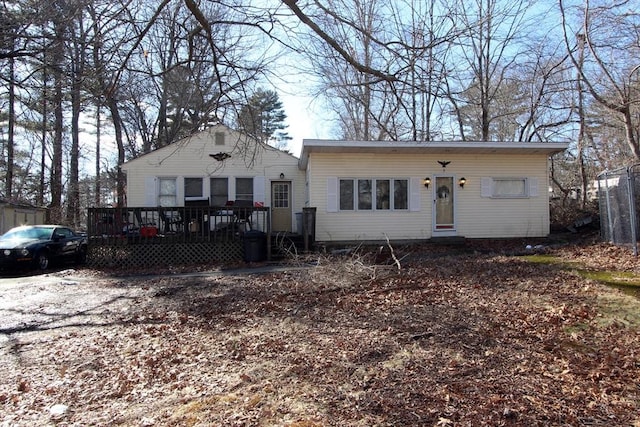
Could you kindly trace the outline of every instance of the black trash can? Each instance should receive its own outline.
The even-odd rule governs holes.
[[[244,233],[243,239],[244,255],[244,260],[247,262],[255,262],[264,261],[267,255],[266,240],[266,233],[256,230],[251,230]]]

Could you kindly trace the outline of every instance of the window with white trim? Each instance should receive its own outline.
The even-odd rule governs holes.
[[[348,180],[342,178],[339,182],[339,210],[354,210],[354,180],[350,179]]]
[[[236,178],[236,200],[244,200],[253,201],[253,178]]]
[[[176,178],[159,178],[158,181],[159,186],[158,201],[159,205],[163,207],[170,206],[177,206],[177,193]]]
[[[340,178],[339,181],[339,211],[346,211],[354,210],[365,211],[408,210],[408,191],[409,187],[407,179],[393,179],[387,178],[383,179],[371,178],[349,179]]]
[[[224,177],[211,177],[210,180],[210,200],[212,206],[225,206],[229,200],[228,193],[228,178]]]
[[[372,194],[372,180],[368,179],[358,179],[358,210],[371,210],[372,208],[373,195]]]
[[[203,178],[194,178],[184,177],[184,191],[185,199],[194,198],[203,198]]]
[[[481,187],[482,185],[481,192],[483,197],[500,198],[520,198],[537,197],[537,178],[519,177],[491,177],[489,178],[482,178]]]

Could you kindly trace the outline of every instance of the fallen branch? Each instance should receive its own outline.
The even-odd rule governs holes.
[[[387,246],[389,247],[391,256],[398,268],[398,271],[401,271],[401,266],[400,262],[396,256],[395,255],[394,250],[387,235],[385,233],[385,238],[387,242]]]

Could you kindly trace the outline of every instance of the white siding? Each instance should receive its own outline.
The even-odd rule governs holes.
[[[150,194],[151,185],[157,193],[156,185],[151,183],[155,177],[177,177],[178,205],[184,204],[184,177],[202,177],[204,197],[208,197],[210,193],[209,177],[221,177],[229,179],[229,198],[235,197],[235,177],[254,178],[254,200],[264,202],[265,206],[271,206],[271,181],[280,180],[280,174],[284,174],[284,179],[292,181],[292,204],[294,212],[301,212],[305,198],[305,172],[298,169],[298,158],[270,147],[261,147],[256,149],[256,144],[223,127],[215,127],[210,130],[199,133],[179,142],[125,163],[123,167],[127,174],[127,204],[131,207],[156,206],[158,193]],[[226,132],[225,146],[215,145],[215,132]],[[209,156],[221,152],[231,153],[231,158],[220,162]]]
[[[475,155],[453,154],[448,155],[354,154],[311,153],[309,159],[309,205],[317,207],[317,222],[316,237],[318,241],[379,241],[387,238],[401,240],[424,239],[432,237],[432,221],[433,187],[425,188],[421,183],[426,176],[447,174],[466,178],[466,184],[463,189],[456,185],[456,235],[472,238],[493,238],[547,236],[549,230],[549,217],[548,194],[540,191],[537,197],[514,199],[498,199],[482,197],[482,177],[524,177],[537,180],[539,188],[548,188],[547,156],[543,154],[530,155],[518,154],[479,154]],[[401,211],[347,211],[331,212],[327,205],[327,181],[333,178],[405,178],[417,184],[420,203],[417,210],[412,209]],[[451,162],[445,170],[436,162],[444,159]],[[418,195],[412,194],[409,198],[416,199]]]

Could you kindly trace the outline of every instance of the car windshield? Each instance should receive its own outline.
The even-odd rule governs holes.
[[[28,228],[20,228],[11,230],[2,236],[2,240],[27,239],[34,239],[45,240],[50,239],[54,228],[40,227],[30,227]]]

